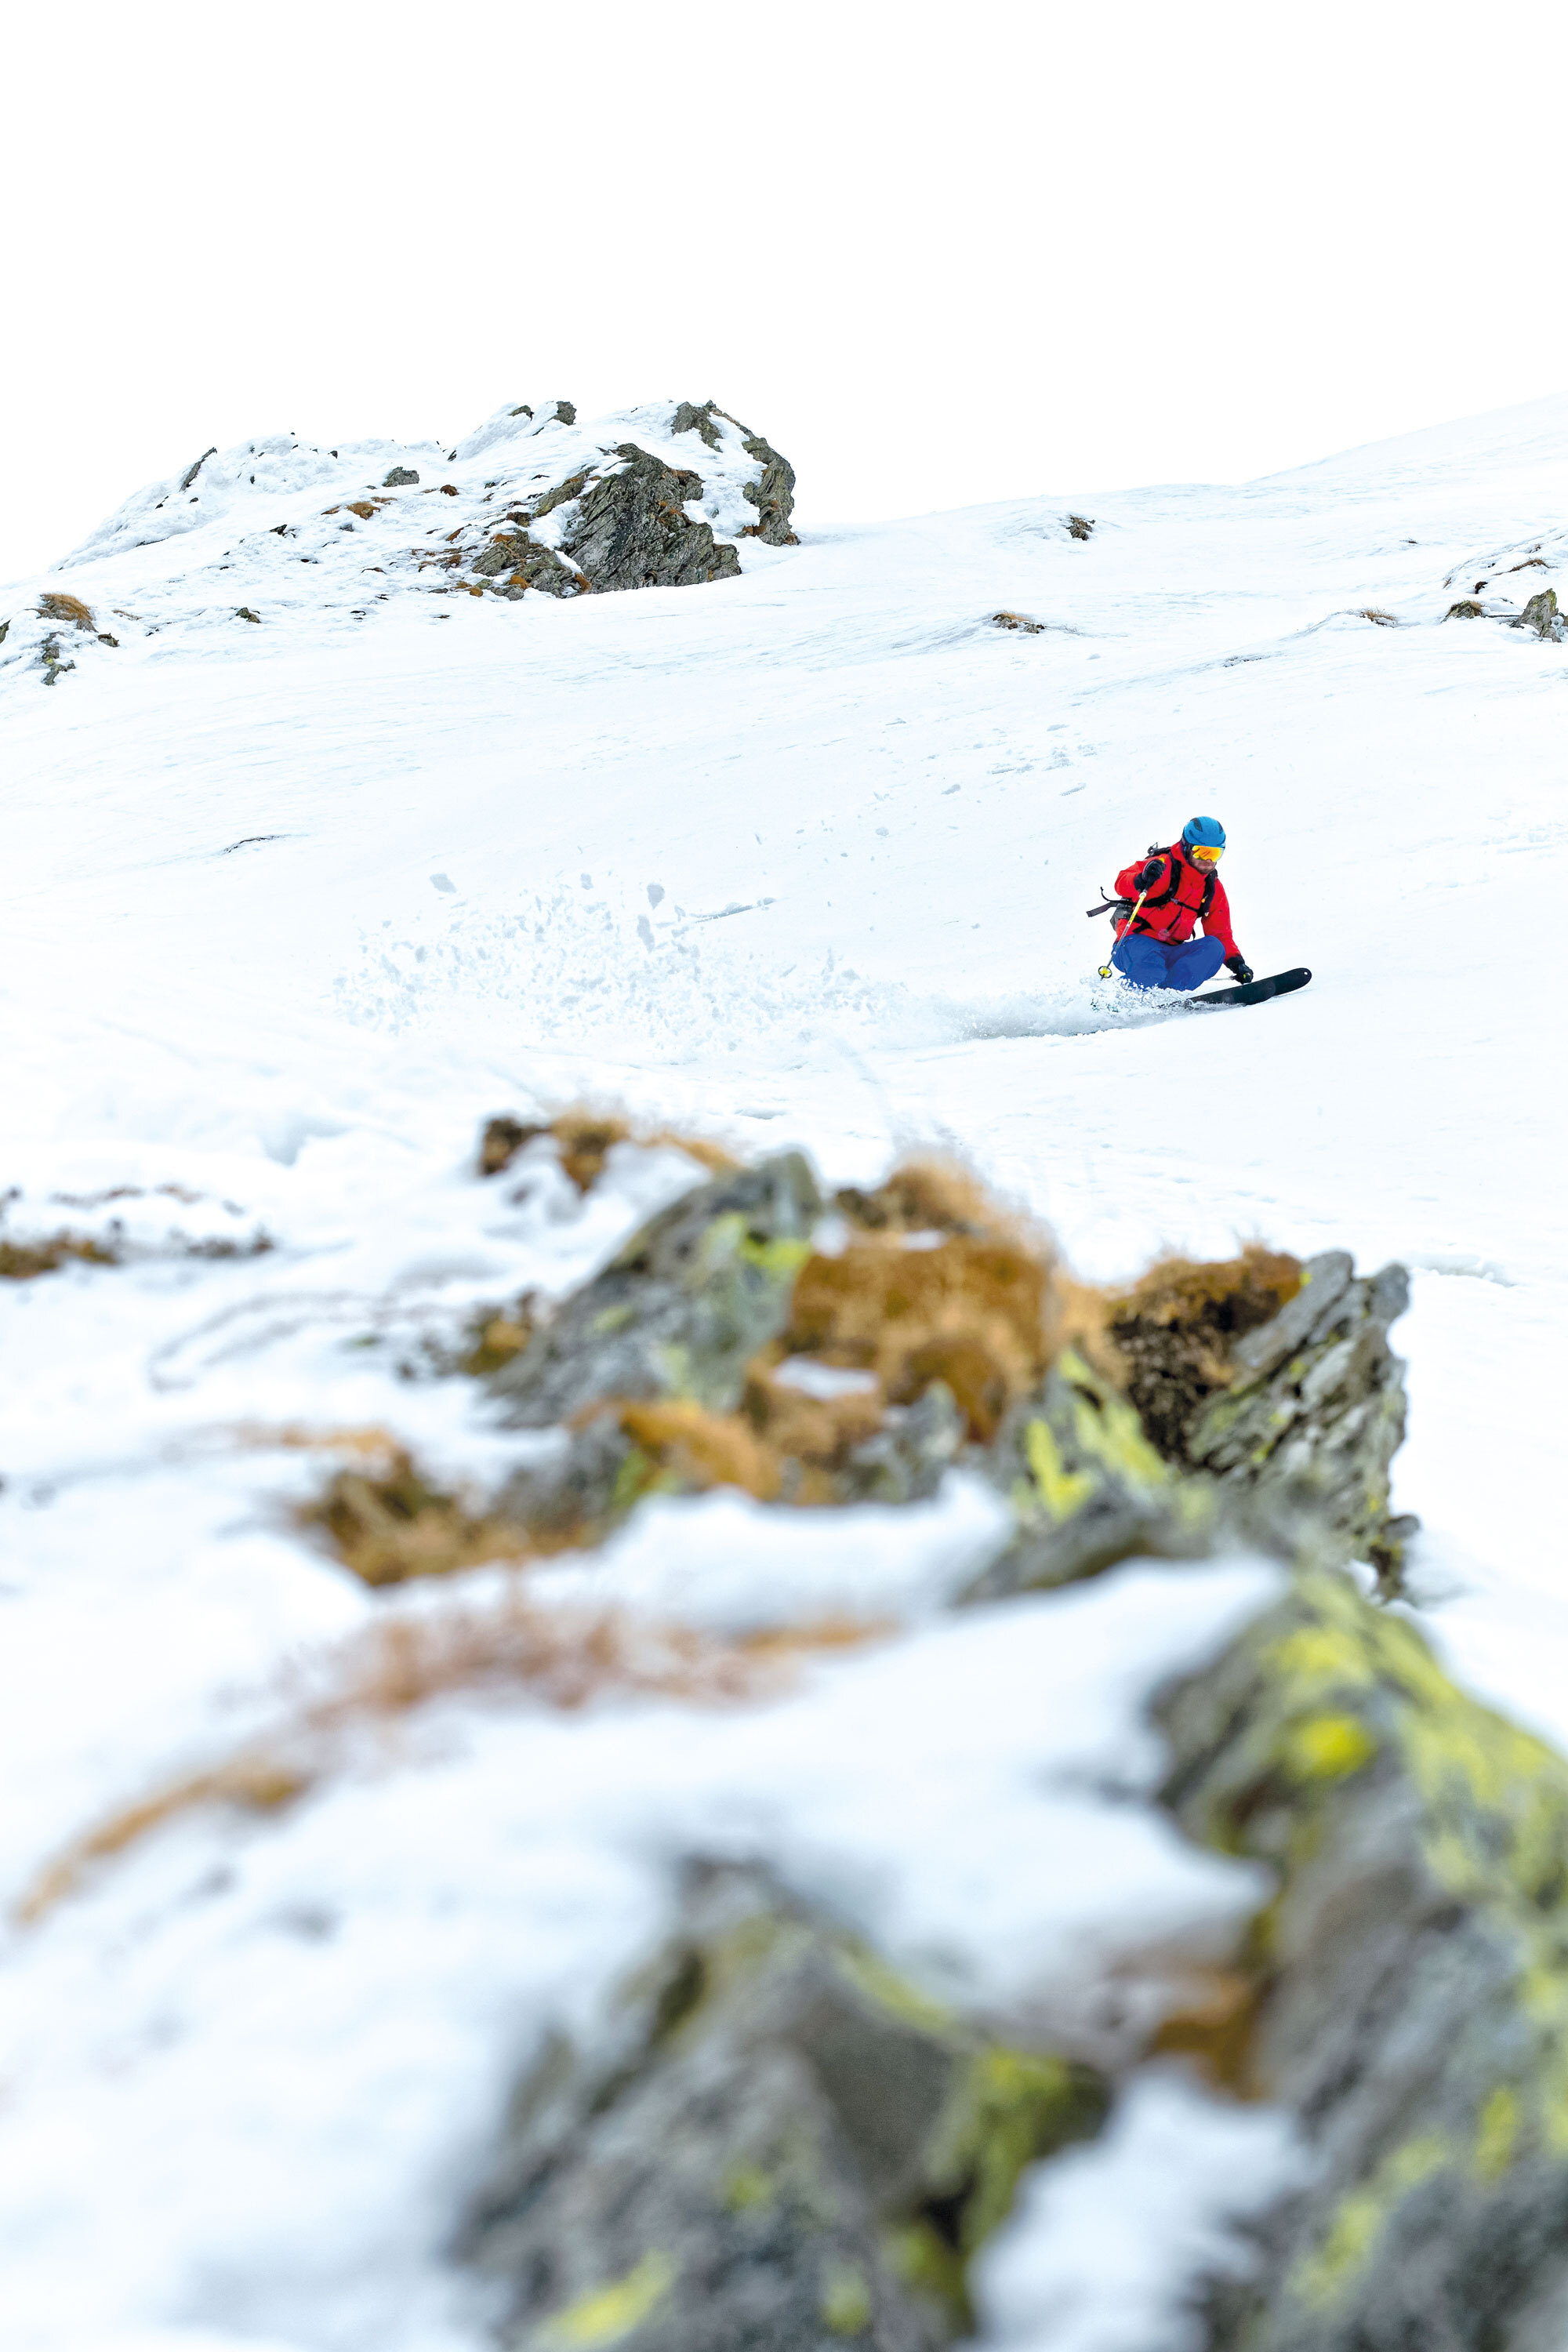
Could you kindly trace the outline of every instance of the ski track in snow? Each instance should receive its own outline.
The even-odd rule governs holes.
[[[1426,1519],[1411,1569],[1421,1619],[1470,1685],[1568,1743],[1568,1600],[1543,1507],[1567,1291],[1560,992],[1543,948],[1568,862],[1562,774],[1568,648],[1444,611],[1491,563],[1500,596],[1554,582],[1568,522],[1568,399],[1395,442],[1241,488],[1169,488],[1070,502],[1097,522],[1079,544],[1052,498],[742,549],[742,577],[700,589],[501,605],[401,577],[366,596],[367,539],[313,519],[404,456],[455,488],[454,523],[482,515],[494,441],[454,462],[370,443],[140,550],[100,535],[47,582],[134,622],[46,689],[25,587],[0,669],[8,831],[0,977],[9,1234],[117,1229],[127,1261],[1,1286],[0,1881],[9,1897],[82,1825],[273,1719],[283,1666],[413,1601],[371,1595],[300,1542],[288,1517],[323,1464],[286,1433],[389,1425],[444,1476],[485,1476],[510,1450],[462,1382],[404,1381],[397,1368],[479,1302],[574,1284],[700,1171],[679,1150],[620,1148],[585,1201],[539,1155],[498,1184],[469,1173],[480,1119],[590,1097],[753,1153],[800,1142],[835,1181],[866,1180],[908,1149],[953,1147],[1055,1229],[1078,1270],[1109,1279],[1166,1248],[1224,1255],[1246,1238],[1412,1265],[1411,1424],[1394,1500]],[[651,1701],[560,1717],[457,1707],[277,1823],[188,1817],[0,1948],[0,2321],[7,2346],[100,2352],[475,2352],[487,2317],[440,2254],[515,2064],[553,2018],[588,2025],[599,1990],[655,1928],[671,1860],[692,1845],[765,1854],[960,1999],[1070,2009],[1074,1978],[1167,1936],[1211,1941],[1256,1895],[1247,1874],[1185,1850],[1131,1799],[1152,1773],[1142,1695],[1268,1590],[1268,1570],[1127,1571],[1073,1595],[952,1622],[932,1612],[985,1528],[962,1488],[857,1546],[799,1513],[789,1542],[736,1579],[748,1514],[724,1497],[653,1516],[611,1562],[618,1594],[710,1624],[815,1602],[906,1620],[906,1636],[808,1676],[792,1697],[727,1719]],[[1119,867],[1201,809],[1223,817],[1237,937],[1258,971],[1310,963],[1310,989],[1225,1023],[1121,999],[1092,977],[1111,942],[1083,913]],[[1136,2116],[997,2255],[997,2341],[1046,2343],[1073,2199],[1142,2159]],[[1170,2237],[1212,2247],[1220,2203],[1197,2168]],[[278,520],[315,534],[280,596]],[[1031,635],[989,625],[1000,607],[1047,624]]]

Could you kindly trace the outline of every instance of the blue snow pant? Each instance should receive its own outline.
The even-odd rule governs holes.
[[[1142,933],[1121,939],[1110,958],[1111,963],[1133,986],[1145,989],[1196,990],[1215,974],[1224,959],[1224,943],[1216,937],[1193,938],[1180,944],[1163,942]]]

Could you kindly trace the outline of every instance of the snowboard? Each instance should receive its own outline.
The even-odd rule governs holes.
[[[1311,971],[1305,967],[1290,969],[1282,972],[1191,997],[1189,1003],[1197,1006],[1240,1006],[1256,1004],[1304,987],[1311,979]]]

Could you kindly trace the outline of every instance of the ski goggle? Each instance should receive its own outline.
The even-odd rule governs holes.
[[[1202,844],[1189,845],[1187,853],[1191,861],[1197,865],[1216,866],[1224,855],[1224,846]]]

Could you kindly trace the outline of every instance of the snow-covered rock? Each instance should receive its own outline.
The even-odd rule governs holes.
[[[557,597],[633,588],[690,585],[738,576],[742,565],[736,542],[792,547],[793,470],[769,444],[710,403],[658,401],[580,424],[573,403],[506,406],[447,454],[436,446],[367,440],[324,448],[277,433],[205,455],[132,496],[42,583],[0,615],[0,673],[55,679],[108,648],[167,633],[314,623],[334,614],[362,620],[401,597],[493,593],[513,601],[534,590]]]

